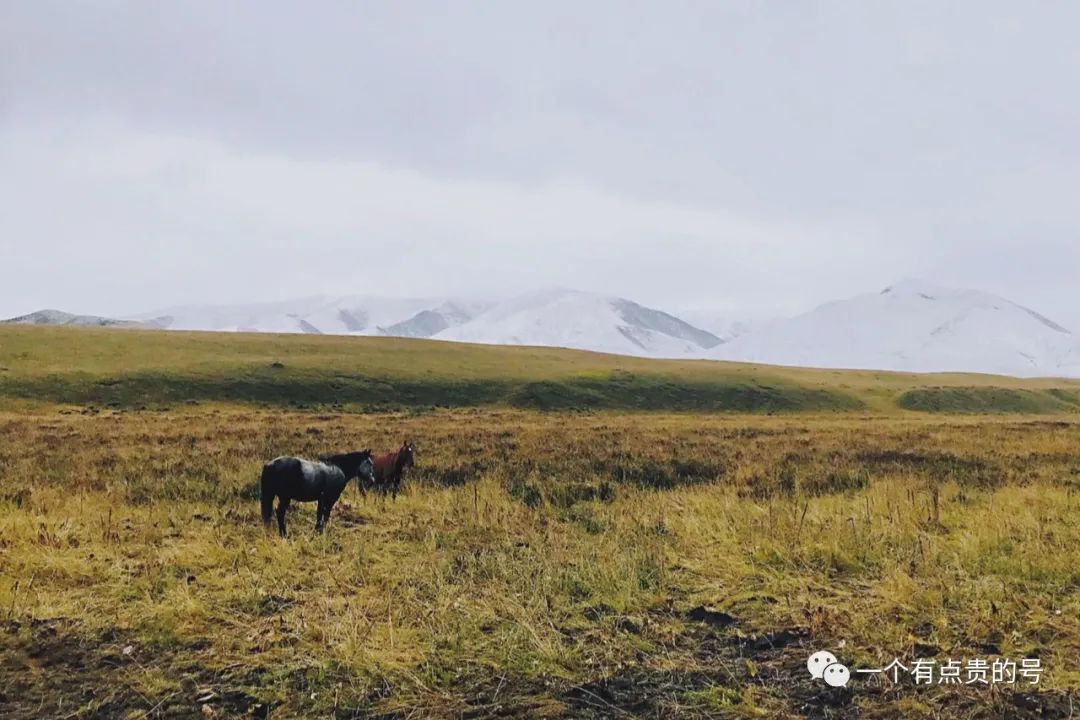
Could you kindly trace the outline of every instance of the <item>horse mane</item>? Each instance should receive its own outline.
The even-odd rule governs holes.
[[[372,457],[371,450],[363,450],[354,452],[337,454],[325,456],[319,458],[320,462],[331,464],[336,466],[346,472],[354,472],[364,460]]]

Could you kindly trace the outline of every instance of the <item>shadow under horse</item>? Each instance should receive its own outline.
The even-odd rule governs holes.
[[[363,494],[365,482],[371,484],[375,483],[373,458],[370,449],[360,451],[329,456],[316,461],[309,461],[301,458],[285,456],[273,459],[264,466],[261,477],[261,506],[263,523],[269,526],[272,520],[274,497],[280,498],[276,512],[280,536],[286,537],[286,513],[292,501],[305,502],[318,501],[316,530],[321,532],[329,518],[332,508],[351,479],[356,478]]]

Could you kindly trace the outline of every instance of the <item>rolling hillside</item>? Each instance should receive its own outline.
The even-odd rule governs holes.
[[[813,370],[708,361],[667,361],[549,348],[487,346],[413,339],[229,333],[196,333],[74,328],[4,326],[0,328],[0,400],[113,405],[128,407],[194,401],[242,402],[281,406],[339,405],[357,409],[380,407],[501,406],[546,409],[599,409],[746,412],[897,411],[901,408],[937,412],[1071,412],[1080,410],[1080,381],[1027,380],[981,375],[924,375],[860,371]]]

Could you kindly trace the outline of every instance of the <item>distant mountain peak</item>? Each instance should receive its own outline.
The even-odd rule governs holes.
[[[36,325],[90,327],[147,327],[141,323],[91,315],[78,315],[55,309],[43,309],[29,314],[2,321],[7,324]]]
[[[673,314],[624,298],[561,287],[548,287],[499,301],[452,298],[391,298],[355,295],[317,296],[287,301],[238,305],[189,305],[136,316],[142,323],[77,315],[50,308],[5,322],[24,324],[167,328],[171,330],[196,330],[392,336],[492,344],[561,347],[649,357],[692,357],[800,366],[924,372],[939,371],[974,372],[1022,376],[1080,376],[1080,341],[1065,327],[1037,311],[980,290],[951,288],[916,278],[906,278],[878,291],[826,303],[795,318],[762,320],[748,325],[706,308]]]
[[[480,343],[566,347],[622,354],[668,357],[697,356],[723,342],[720,338],[667,313],[625,299],[565,288],[549,288],[525,294],[499,304],[469,322],[434,335],[438,339]]]
[[[958,291],[949,289],[921,279],[908,277],[890,285],[883,289],[880,294],[885,295],[891,294],[902,295],[934,296]]]
[[[711,333],[693,326],[682,320],[665,312],[645,307],[626,299],[613,299],[611,302],[625,322],[630,326],[659,332],[674,337],[690,341],[705,349],[711,349],[725,341]]]
[[[468,341],[482,343],[569,347],[635,355],[674,357],[698,356],[725,340],[670,314],[625,299],[563,287],[548,287],[498,302],[457,298],[402,299],[355,296],[321,296],[281,302],[218,306],[196,305],[167,309],[141,316],[159,327],[181,330],[245,331],[326,334],[376,335]]]
[[[828,303],[806,314],[778,322],[719,347],[713,358],[814,367],[857,368],[924,372],[939,371],[976,372],[1024,376],[1074,374],[1075,339],[1067,329],[1039,313],[1001,297],[976,290],[950,288],[909,278],[874,293]]]
[[[466,322],[487,307],[488,303],[434,298],[388,298],[353,295],[321,295],[273,302],[227,305],[190,305],[171,308],[139,316],[158,327],[178,330],[231,331],[352,335],[400,335],[410,337],[427,337],[441,329]]]

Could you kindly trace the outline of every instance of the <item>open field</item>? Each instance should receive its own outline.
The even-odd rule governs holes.
[[[1076,391],[1068,382],[763,369],[702,363],[657,363],[551,350],[506,350],[397,341],[204,335],[1,330],[0,493],[0,716],[7,718],[113,717],[461,717],[1066,718],[1080,702],[1080,420],[1068,414],[941,415],[902,410],[896,398],[921,387],[1006,390],[1046,397]],[[675,382],[829,391],[857,399],[855,407],[775,414],[669,412],[670,408],[537,412],[506,401],[522,386],[614,371]],[[366,446],[389,450],[407,436],[416,440],[418,466],[396,504],[347,490],[325,535],[315,535],[313,506],[293,506],[288,542],[266,533],[258,519],[257,478],[262,461],[281,453],[310,456]],[[446,403],[394,402],[391,410],[350,394],[338,403],[290,397],[207,397],[207,386],[271,366],[304,388],[334,382],[412,382],[421,389],[505,377],[507,393],[477,407],[431,408]],[[1044,670],[1039,684],[926,686],[858,676],[846,690],[812,682],[804,666],[810,651],[828,648],[853,668],[877,668],[894,659],[1040,658]],[[150,378],[135,395],[123,390],[131,378]],[[23,394],[30,386],[72,396]]]
[[[421,340],[295,335],[272,335],[0,326],[0,404],[45,402],[111,405],[127,408],[189,402],[228,402],[308,408],[382,410],[409,407],[508,407],[555,410],[595,409],[748,412],[891,412],[901,409],[936,412],[1074,413],[1080,411],[1080,380],[1020,380],[994,376],[954,374],[922,375],[868,371],[815,370],[705,361],[660,361],[549,348],[480,346]]]

